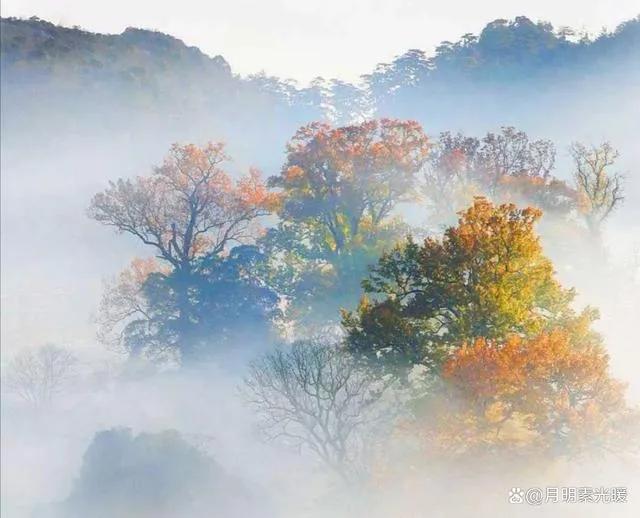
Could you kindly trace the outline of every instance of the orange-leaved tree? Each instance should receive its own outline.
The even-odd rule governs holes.
[[[115,228],[118,232],[127,233],[153,248],[159,258],[179,270],[187,272],[197,266],[198,261],[219,254],[230,244],[242,242],[253,237],[251,225],[257,217],[268,214],[277,205],[277,196],[267,190],[257,170],[251,170],[249,174],[235,183],[221,165],[229,160],[222,143],[210,143],[202,147],[191,144],[183,145],[174,144],[161,166],[155,168],[152,175],[133,179],[122,179],[111,183],[108,189],[94,196],[89,211],[91,217],[101,223]]]
[[[89,211],[90,217],[120,233],[129,234],[155,252],[160,265],[151,272],[147,264],[138,263],[131,272],[123,274],[118,285],[108,291],[103,307],[105,319],[112,331],[120,315],[125,348],[131,351],[156,351],[168,348],[179,349],[184,357],[186,351],[195,351],[195,342],[204,340],[204,329],[211,330],[205,323],[216,315],[224,315],[227,308],[235,315],[239,308],[221,307],[220,294],[232,305],[231,299],[243,304],[248,298],[272,307],[273,297],[254,292],[241,296],[236,290],[232,296],[228,287],[261,287],[252,277],[257,256],[254,252],[231,253],[234,246],[251,244],[259,234],[258,218],[272,212],[278,204],[278,196],[268,190],[258,171],[253,170],[235,182],[222,167],[228,159],[222,143],[210,143],[201,147],[192,144],[172,146],[162,165],[154,169],[152,175],[111,182],[108,189],[94,196]],[[216,287],[211,283],[223,280],[224,284]],[[222,335],[229,326],[220,326]]]
[[[620,450],[631,432],[635,413],[625,404],[623,384],[610,377],[608,357],[600,345],[572,343],[569,334],[561,328],[527,339],[512,334],[505,340],[491,340],[480,338],[455,350],[442,367],[442,390],[423,400],[414,429],[424,440],[424,447],[432,454],[450,456],[495,453],[546,453],[550,455],[576,455],[599,448]]]
[[[322,229],[326,248],[336,253],[343,253],[360,233],[364,222],[375,228],[381,224],[399,202],[411,196],[416,176],[427,157],[430,146],[427,138],[419,124],[413,121],[383,119],[369,121],[356,125],[337,128],[321,123],[313,123],[298,130],[287,146],[287,160],[280,175],[271,178],[271,184],[282,189],[283,201],[280,211],[281,218]]]

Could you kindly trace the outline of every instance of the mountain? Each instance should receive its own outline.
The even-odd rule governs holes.
[[[414,118],[442,130],[457,122],[460,107],[483,106],[493,109],[496,98],[504,105],[518,104],[523,95],[565,93],[567,89],[600,90],[615,83],[615,89],[640,83],[640,16],[621,24],[613,33],[603,33],[594,40],[565,28],[556,31],[548,22],[534,22],[524,16],[511,20],[494,20],[477,35],[465,34],[457,42],[443,42],[429,58],[422,50],[412,49],[389,63],[379,65],[357,85],[319,78],[306,88],[297,88],[292,82],[262,75],[244,77],[236,76],[222,56],[211,57],[171,36],[159,32],[130,28],[118,35],[95,34],[76,28],[61,27],[35,17],[27,20],[11,18],[1,19],[1,54],[3,127],[34,130],[34,121],[52,122],[57,130],[94,131],[97,126],[115,130],[153,125],[154,130],[166,129],[171,136],[226,138],[241,149],[267,162],[275,144],[280,151],[285,140],[300,124],[323,118],[339,123],[372,115]],[[264,125],[268,120],[269,130],[265,136]],[[484,103],[478,103],[478,97],[487,98]],[[476,113],[475,120],[485,120]]]
[[[280,132],[275,131],[278,147],[289,132],[308,119],[322,116],[319,112],[303,109],[303,102],[296,100],[296,108],[292,109],[292,89],[277,80],[261,76],[241,78],[233,74],[227,62],[221,56],[211,57],[173,37],[157,32],[130,28],[118,35],[95,34],[75,28],[62,27],[33,18],[28,20],[6,19],[1,20],[1,47],[3,126],[10,141],[26,132],[46,139],[54,127],[56,135],[86,133],[102,135],[120,131],[161,134],[169,139],[200,138],[225,138],[253,148],[277,143],[265,139],[263,128],[248,133],[243,127],[257,120],[270,121],[275,127],[291,120]]]
[[[621,24],[613,33],[604,32],[594,39],[576,34],[567,27],[556,31],[551,24],[541,22],[535,23],[524,16],[511,21],[501,19],[491,22],[478,35],[466,34],[455,43],[443,42],[431,58],[415,48],[387,64],[380,64],[373,73],[365,77],[367,88],[379,113],[422,119],[435,118],[449,124],[458,111],[471,112],[476,120],[484,121],[483,110],[508,112],[514,109],[525,116],[532,105],[539,103],[543,113],[556,105],[597,96],[602,99],[612,94],[620,101],[620,94],[631,87],[635,92],[640,84],[640,16]],[[580,116],[581,106],[572,115]]]
[[[230,67],[221,56],[210,58],[194,47],[189,47],[176,38],[157,32],[132,28],[128,28],[120,35],[93,34],[79,29],[62,27],[36,18],[27,20],[11,19],[2,19],[2,69],[14,72],[12,79],[20,78],[20,72],[39,71],[42,78],[53,79],[57,74],[60,79],[82,79],[92,82],[107,80],[121,81],[125,83],[154,83],[163,72],[171,70],[173,78],[178,79],[180,74],[200,69],[210,76],[211,80],[225,82],[231,79]]]

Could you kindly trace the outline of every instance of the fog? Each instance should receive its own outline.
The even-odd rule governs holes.
[[[273,517],[378,516],[637,516],[640,511],[640,468],[637,455],[552,460],[513,456],[420,462],[410,441],[376,439],[366,460],[368,479],[347,484],[307,447],[293,447],[289,441],[266,441],[244,387],[250,361],[277,347],[271,339],[249,343],[232,342],[230,350],[199,365],[169,366],[133,358],[100,344],[96,336],[102,290],[135,258],[154,254],[130,235],[120,235],[87,216],[92,196],[106,189],[110,180],[150,175],[174,142],[202,144],[223,139],[232,160],[226,168],[235,179],[255,165],[265,178],[279,174],[286,158],[286,144],[299,127],[314,120],[335,121],[325,102],[310,101],[314,91],[296,90],[297,100],[282,101],[272,90],[230,73],[217,83],[218,91],[206,98],[207,85],[187,90],[186,84],[203,82],[209,72],[175,80],[170,86],[158,81],[156,94],[139,102],[134,96],[148,88],[123,86],[110,77],[92,79],[80,87],[16,71],[2,82],[2,381],[13,357],[48,343],[68,348],[77,359],[73,374],[48,405],[31,405],[2,385],[2,515],[7,517],[144,516],[190,517],[211,516]],[[593,306],[601,312],[594,329],[602,333],[613,376],[626,384],[629,405],[640,404],[639,352],[636,346],[640,296],[640,149],[637,144],[640,116],[640,73],[628,65],[638,61],[637,48],[631,48],[629,61],[621,60],[598,75],[589,73],[566,79],[540,80],[531,85],[466,85],[375,106],[368,115],[416,119],[434,141],[442,130],[480,136],[508,125],[522,130],[535,139],[550,139],[558,150],[554,175],[569,182],[573,175],[568,146],[576,141],[594,144],[609,141],[621,154],[613,169],[624,175],[624,202],[604,223],[601,247],[564,248],[560,238],[540,225],[544,252],[553,260],[559,282],[577,290],[576,307]],[[628,503],[515,505],[508,502],[510,488],[550,487],[626,487]],[[417,234],[430,223],[425,205],[413,201],[397,209]],[[392,397],[405,398],[407,387],[391,387]],[[402,437],[403,414],[394,433]],[[274,217],[260,221],[265,226],[273,225]],[[175,457],[162,458],[166,447]],[[171,429],[176,436],[161,435]]]

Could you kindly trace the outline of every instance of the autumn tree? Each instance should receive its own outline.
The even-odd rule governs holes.
[[[361,302],[357,312],[343,312],[343,324],[348,334],[347,341],[349,348],[378,363],[398,367],[408,367],[419,364],[436,371],[452,348],[481,337],[491,340],[504,339],[514,332],[527,338],[559,325],[572,326],[576,334],[591,342],[597,342],[597,337],[587,326],[596,315],[590,308],[577,316],[571,307],[575,292],[562,288],[555,278],[552,264],[543,254],[534,226],[542,213],[536,208],[519,209],[513,204],[495,205],[480,196],[467,211],[461,212],[458,226],[447,228],[442,239],[430,237],[421,245],[410,239],[383,255],[363,284],[367,296]]]
[[[228,158],[221,143],[210,143],[203,147],[174,144],[163,164],[155,169],[151,176],[112,182],[107,190],[94,196],[89,211],[91,217],[102,224],[113,227],[120,233],[127,233],[154,249],[158,257],[179,271],[187,273],[196,268],[199,261],[221,254],[231,243],[242,242],[252,236],[251,225],[257,217],[268,214],[276,200],[261,181],[257,170],[252,170],[249,175],[234,183],[221,166]]]
[[[371,448],[372,425],[382,417],[380,400],[388,386],[387,382],[360,368],[355,358],[342,348],[325,340],[309,339],[276,350],[253,362],[245,382],[245,393],[248,401],[261,418],[262,431],[267,439],[282,441],[292,446],[310,450],[329,468],[346,481],[352,482],[362,475],[366,464],[366,454]]]
[[[211,295],[212,270],[228,272],[232,262],[235,266],[236,280],[250,280],[251,260],[242,267],[233,259],[247,254],[230,254],[234,246],[252,242],[258,234],[257,219],[271,212],[277,204],[277,197],[268,191],[256,170],[234,182],[221,166],[228,160],[223,145],[210,143],[202,147],[191,145],[173,145],[163,164],[155,169],[150,176],[112,182],[108,189],[92,198],[89,215],[102,224],[113,227],[117,232],[131,235],[154,251],[159,266],[153,272],[149,264],[134,265],[134,270],[125,274],[118,284],[106,297],[105,317],[109,326],[122,320],[129,350],[147,351],[173,347],[185,356],[202,347],[202,327],[217,311],[202,314],[207,305],[202,303]],[[217,341],[215,333],[208,340]],[[261,284],[253,278],[250,283]],[[232,278],[225,278],[225,282],[232,282]]]
[[[41,408],[49,404],[69,386],[77,371],[77,358],[67,349],[50,344],[31,350],[24,350],[20,352],[8,362],[7,369],[4,377],[5,387],[26,403],[36,408]]]
[[[421,402],[414,430],[424,441],[425,448],[430,454],[450,456],[468,455],[545,453],[552,456],[564,455],[573,456],[586,452],[620,450],[635,419],[634,413],[625,403],[623,385],[609,376],[608,357],[600,345],[574,342],[565,330],[559,328],[526,339],[514,334],[502,341],[479,338],[455,350],[442,366],[442,390],[430,395]]]
[[[287,160],[280,175],[270,179],[270,185],[282,189],[283,201],[279,214],[283,218],[322,229],[326,248],[337,254],[344,253],[355,238],[360,234],[362,224],[378,227],[398,203],[409,197],[415,178],[427,155],[429,148],[427,138],[416,122],[383,119],[335,129],[323,123],[314,123],[299,129],[287,147]]]
[[[456,207],[479,192],[479,188],[476,184],[476,175],[479,168],[479,155],[480,141],[476,138],[466,136],[460,133],[454,135],[449,132],[442,132],[435,144],[424,168],[424,181],[422,186],[432,217],[439,222],[449,222],[449,215],[455,216]]]
[[[441,134],[427,163],[422,189],[435,221],[449,223],[455,218],[455,212],[470,203],[474,195],[484,195],[496,202],[509,202],[534,206],[549,214],[566,216],[575,208],[577,196],[575,190],[551,174],[555,164],[555,148],[549,140],[531,140],[526,133],[511,127],[503,127],[499,133],[491,132],[481,139],[460,134],[453,135],[447,132]]]
[[[489,193],[495,192],[502,177],[507,176],[525,176],[547,178],[555,165],[555,148],[549,140],[541,140],[531,141],[525,132],[517,130],[513,127],[509,126],[502,128],[500,133],[489,133],[482,139],[482,146],[479,151],[481,163],[481,173],[484,178],[484,184],[489,188]]]
[[[610,168],[614,165],[619,154],[609,143],[605,142],[599,146],[588,147],[579,143],[575,143],[571,146],[570,150],[574,163],[574,178],[579,194],[580,208],[589,229],[594,235],[599,235],[602,224],[609,216],[622,202],[624,198],[622,188],[622,176],[618,173],[611,172]]]
[[[279,189],[283,198],[278,212],[282,222],[269,236],[275,257],[283,257],[285,269],[296,262],[303,266],[290,274],[293,283],[307,293],[303,286],[327,284],[328,288],[336,287],[352,294],[356,290],[347,288],[354,279],[360,277],[367,263],[380,252],[383,247],[403,233],[404,226],[391,215],[397,204],[411,198],[416,177],[424,162],[429,150],[428,139],[416,122],[383,119],[369,121],[356,125],[336,128],[320,123],[314,123],[299,129],[287,146],[287,159],[280,175],[270,178],[270,185]],[[326,300],[331,297],[316,292],[312,297],[317,300]],[[307,282],[308,275],[324,278],[319,282]]]

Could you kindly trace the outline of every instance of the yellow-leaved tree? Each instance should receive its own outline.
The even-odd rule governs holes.
[[[347,343],[350,349],[386,366],[410,368],[414,365],[423,365],[437,372],[452,349],[480,338],[502,341],[514,333],[527,339],[558,327],[570,329],[568,340],[591,344],[599,344],[599,338],[588,326],[598,313],[588,308],[578,315],[571,306],[575,292],[562,287],[554,277],[553,265],[544,255],[534,227],[542,212],[534,208],[521,209],[512,204],[495,205],[483,197],[477,197],[471,207],[461,213],[458,225],[447,229],[442,238],[427,238],[421,245],[410,239],[383,256],[363,284],[366,294],[356,312],[343,312],[343,324],[348,332]]]

